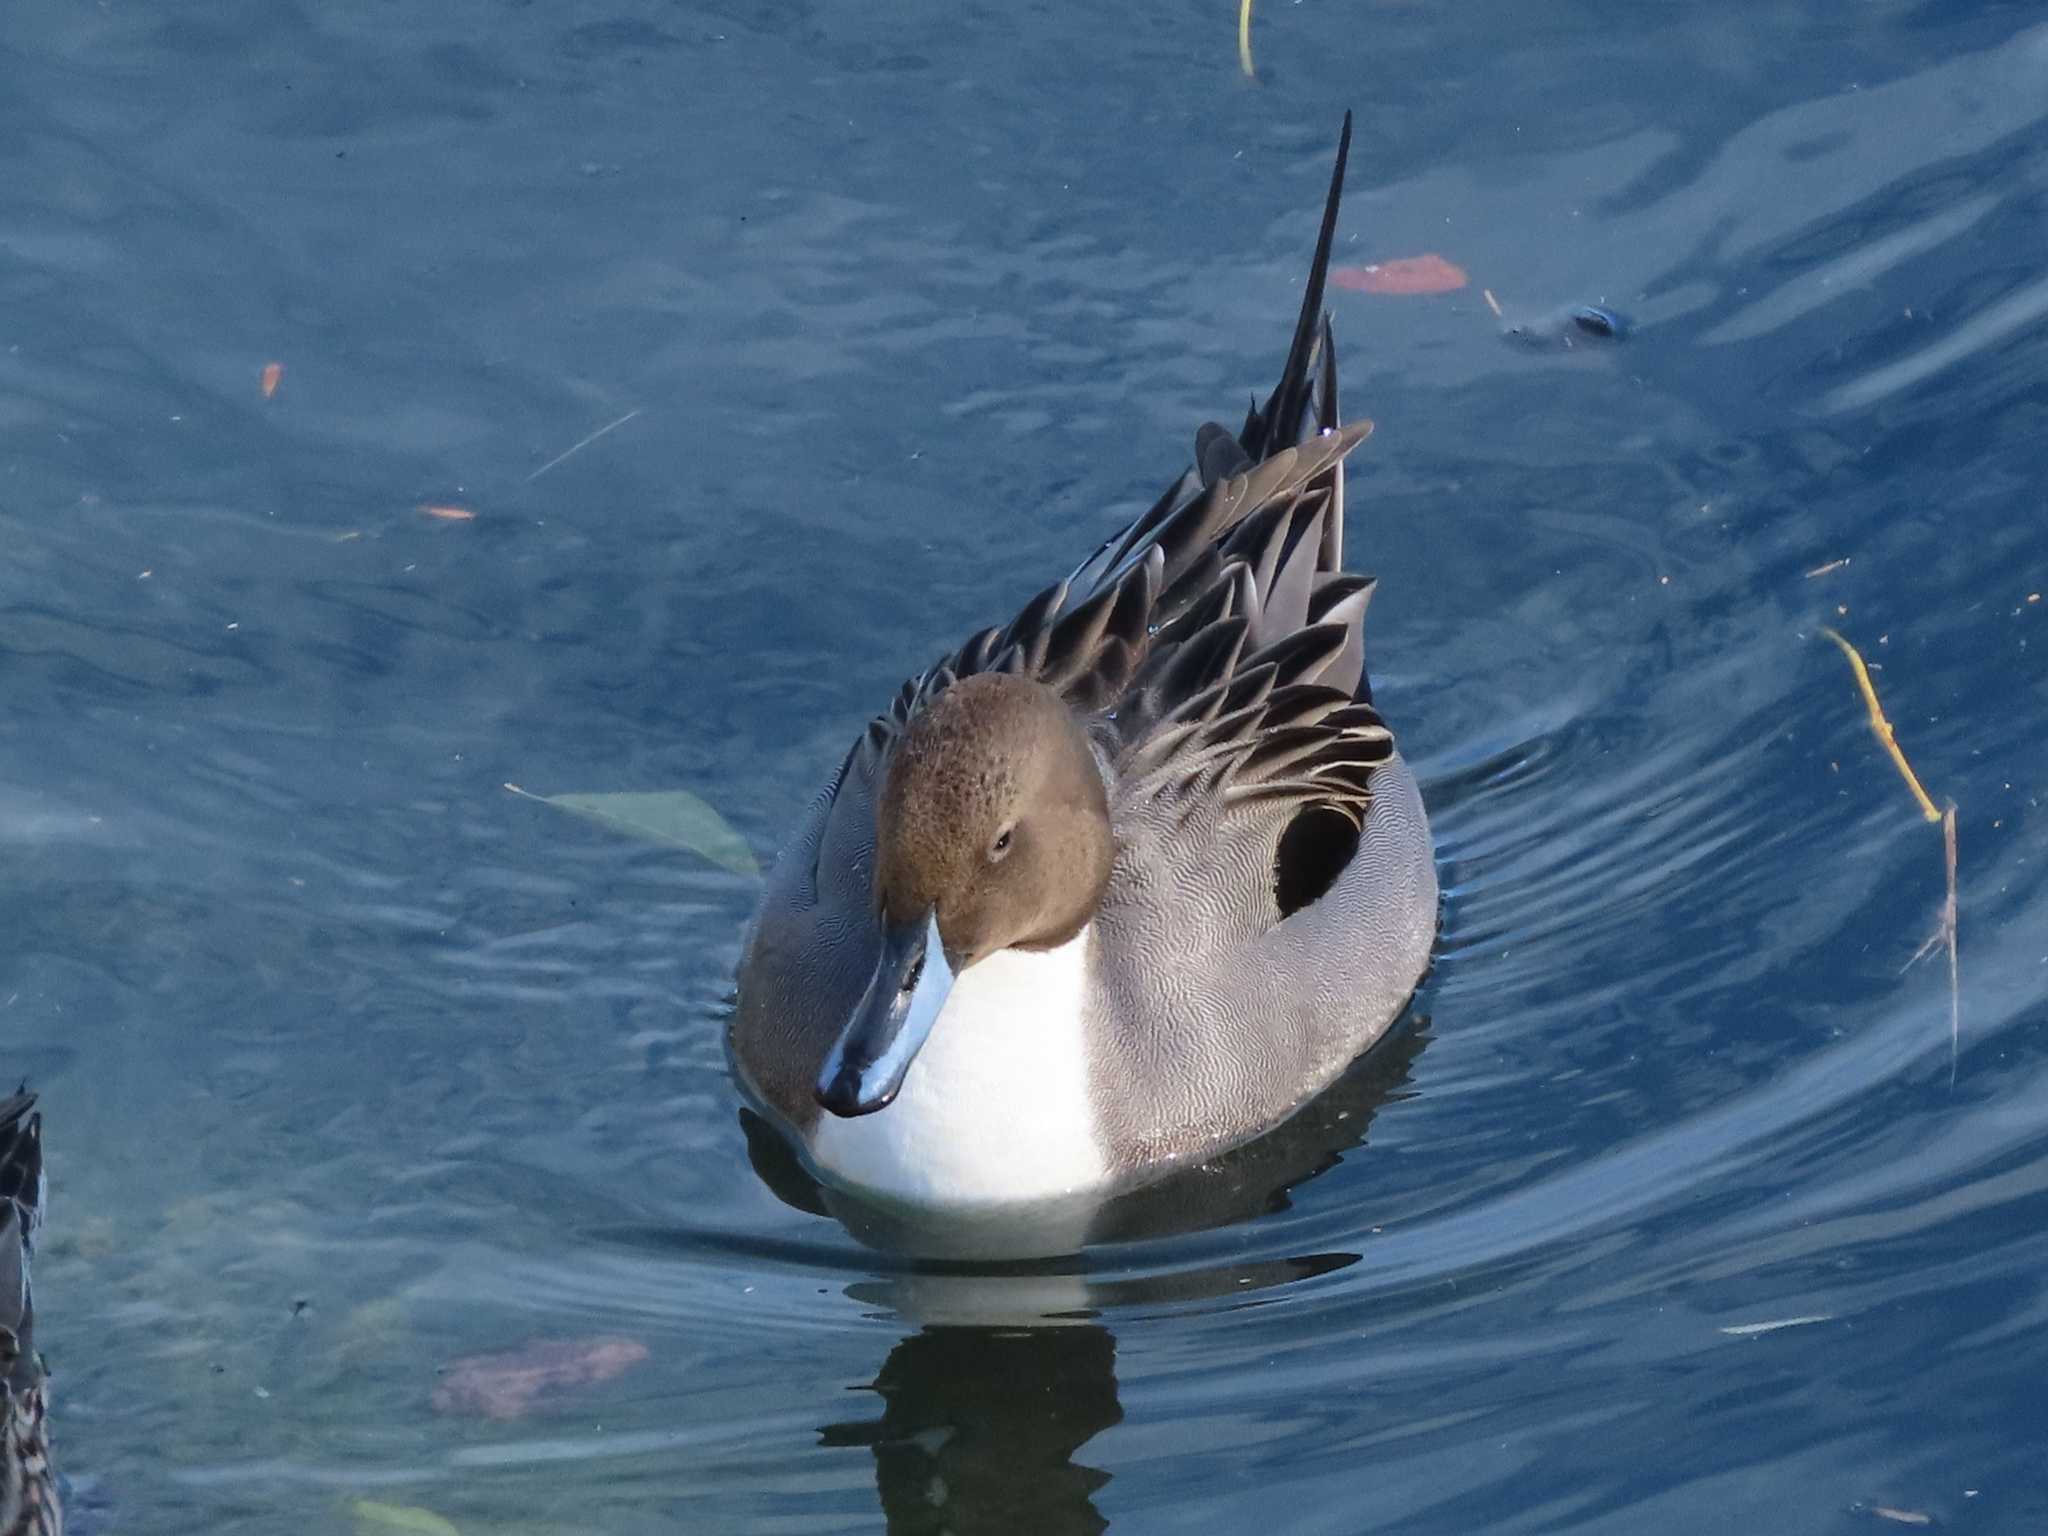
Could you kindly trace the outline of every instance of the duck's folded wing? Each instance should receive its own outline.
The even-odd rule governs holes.
[[[1148,926],[1179,931],[1193,950],[1211,955],[1231,945],[1256,943],[1292,913],[1319,897],[1350,860],[1373,808],[1376,775],[1396,756],[1393,736],[1373,707],[1314,679],[1347,645],[1347,628],[1335,624],[1309,626],[1258,652],[1243,654],[1244,621],[1226,618],[1180,652],[1168,682],[1201,663],[1209,680],[1184,696],[1127,755],[1112,794],[1120,860],[1104,905],[1106,915],[1128,902]]]

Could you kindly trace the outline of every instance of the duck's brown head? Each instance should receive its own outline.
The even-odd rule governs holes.
[[[1054,691],[1035,680],[1008,674],[980,674],[959,680],[916,713],[893,750],[877,805],[874,895],[883,944],[873,980],[825,1063],[816,1094],[821,1105],[839,1115],[857,1115],[883,1108],[893,1099],[956,974],[999,949],[1052,949],[1074,938],[1094,915],[1110,875],[1114,848],[1103,776],[1081,723]]]

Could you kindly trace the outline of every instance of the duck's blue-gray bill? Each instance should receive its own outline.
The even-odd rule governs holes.
[[[818,1103],[833,1114],[851,1118],[887,1108],[898,1093],[914,1057],[928,1035],[937,1009],[923,1009],[914,1018],[911,1006],[931,946],[929,917],[885,927],[881,953],[868,987],[825,1060],[814,1092]]]

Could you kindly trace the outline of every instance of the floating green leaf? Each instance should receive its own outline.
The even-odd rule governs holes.
[[[360,1527],[366,1531],[395,1531],[413,1533],[417,1536],[461,1536],[458,1528],[448,1520],[424,1508],[388,1504],[365,1499],[358,1499],[353,1502],[352,1508]]]
[[[682,847],[736,874],[758,876],[759,864],[746,840],[704,800],[686,790],[614,793],[578,793],[538,796],[508,783],[507,790],[592,819],[626,833]]]

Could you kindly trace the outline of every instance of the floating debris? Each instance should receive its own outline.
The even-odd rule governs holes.
[[[599,439],[636,418],[641,412],[640,407],[635,409],[594,431],[539,467],[526,478],[526,483],[531,483],[572,456]]]
[[[263,368],[261,374],[261,393],[266,400],[274,397],[280,385],[284,370],[281,362],[269,362]]]
[[[1944,840],[1945,898],[1942,913],[1934,931],[1907,963],[1907,969],[1937,947],[1944,947],[1948,958],[1951,1036],[1951,1087],[1955,1080],[1959,1055],[1959,975],[1958,940],[1957,808],[1953,800],[1939,810],[1920,782],[1898,744],[1894,728],[1884,714],[1867,667],[1857,649],[1835,629],[1823,625],[1822,632],[1840,648],[1849,661],[1868,713],[1872,730],[1887,751],[1915,799],[1925,821],[1942,823]]]
[[[1241,71],[1246,78],[1256,78],[1251,51],[1251,17],[1253,0],[1241,0],[1238,27],[1238,52]]]
[[[1833,1321],[1833,1314],[1814,1314],[1742,1324],[1723,1326],[1718,1329],[1720,1333],[1733,1337],[1754,1337],[1785,1329]]]
[[[1948,963],[1951,1004],[1951,1088],[1954,1084],[1959,1058],[1959,987],[1957,941],[1957,851],[1956,806],[1951,802],[1945,809],[1942,818],[1944,837],[1946,891],[1943,910],[1935,928],[1903,969],[1907,969],[1938,947],[1945,947]]]
[[[741,876],[758,876],[760,867],[749,843],[706,800],[686,790],[610,793],[571,793],[548,796],[536,795],[515,784],[505,783],[502,788],[520,797],[538,801],[600,822],[614,829],[686,849]]]
[[[1394,259],[1366,265],[1331,268],[1328,281],[1337,288],[1383,295],[1430,295],[1453,291],[1466,287],[1470,279],[1464,270],[1435,252]]]
[[[444,504],[423,504],[419,509],[424,515],[445,521],[473,521],[477,515],[474,511],[459,506]]]
[[[1502,334],[1509,340],[1536,349],[1570,349],[1583,341],[1620,342],[1632,334],[1632,322],[1622,313],[1600,305],[1576,304],[1559,307],[1533,319],[1515,321],[1504,325]]]
[[[448,1365],[432,1396],[433,1407],[441,1413],[474,1415],[496,1420],[518,1419],[559,1391],[612,1379],[648,1357],[646,1345],[625,1336],[595,1336],[568,1340],[538,1340],[506,1353],[468,1357]]]
[[[1942,814],[1921,784],[1896,740],[1894,728],[1884,714],[1864,660],[1855,647],[1835,629],[1823,625],[1822,632],[1840,648],[1849,661],[1868,711],[1871,728],[1887,751],[1914,797],[1925,820],[1931,823],[1941,820]]]
[[[1570,313],[1571,320],[1585,333],[1605,339],[1620,340],[1625,338],[1630,328],[1628,319],[1619,313],[1599,306],[1587,305],[1573,308]]]

